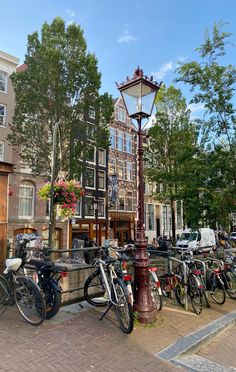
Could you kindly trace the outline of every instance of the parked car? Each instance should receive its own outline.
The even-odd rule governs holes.
[[[236,232],[232,232],[229,237],[229,241],[230,240],[236,241]]]
[[[200,251],[205,252],[210,251],[215,248],[216,244],[215,234],[213,230],[209,228],[201,228],[198,230],[193,230],[189,228],[188,228],[184,230],[176,244],[177,247],[181,248],[181,250],[192,251],[197,254]]]

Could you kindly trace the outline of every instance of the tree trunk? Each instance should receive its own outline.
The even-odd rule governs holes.
[[[175,202],[174,198],[171,198],[171,212],[172,228],[172,243],[174,247],[176,243],[176,226],[175,209]]]

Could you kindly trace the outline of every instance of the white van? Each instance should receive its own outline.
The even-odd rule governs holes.
[[[198,230],[193,230],[189,228],[188,228],[184,230],[176,244],[176,246],[182,249],[192,251],[196,253],[199,251],[201,251],[205,252],[210,251],[215,247],[216,243],[215,234],[213,230],[209,228],[201,228]]]

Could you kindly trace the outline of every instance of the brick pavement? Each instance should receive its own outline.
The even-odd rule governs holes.
[[[182,337],[230,311],[235,310],[235,301],[229,300],[224,306],[218,306],[212,303],[211,309],[204,309],[200,317],[190,312],[186,313],[179,308],[175,309],[166,307],[158,314],[158,320],[156,325],[151,327],[136,326],[132,334],[128,336],[122,333],[112,314],[107,317],[102,321],[98,321],[99,310],[92,309],[80,312],[76,315],[62,311],[52,321],[46,321],[40,326],[36,328],[29,325],[21,318],[14,308],[10,309],[0,317],[0,372],[12,372],[19,371],[23,372],[34,371],[40,372],[55,371],[59,372],[72,371],[91,372],[96,371],[115,372],[124,369],[129,372],[154,371],[180,371],[181,369],[173,365],[164,362],[154,356],[160,350]]]

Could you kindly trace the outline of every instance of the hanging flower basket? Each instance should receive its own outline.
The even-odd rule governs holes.
[[[60,216],[69,217],[73,217],[76,213],[76,205],[81,198],[82,195],[84,195],[84,190],[81,186],[79,182],[73,180],[67,181],[63,181],[59,180],[54,183],[53,193],[54,197],[54,205],[59,205],[59,212]],[[38,194],[41,199],[45,200],[50,199],[51,193],[51,183],[47,182],[39,189]]]

